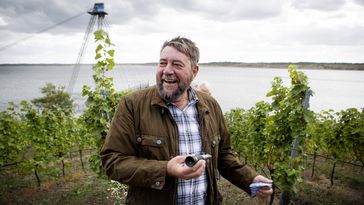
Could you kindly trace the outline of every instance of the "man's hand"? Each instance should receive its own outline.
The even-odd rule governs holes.
[[[195,178],[202,175],[202,174],[205,170],[206,163],[205,160],[199,160],[193,167],[189,167],[185,165],[184,161],[185,161],[186,156],[177,156],[168,161],[167,166],[167,175],[187,180],[190,179]]]
[[[270,187],[265,187],[261,188],[261,189],[257,191],[256,195],[258,198],[262,198],[263,199],[268,197],[273,193],[273,189]],[[253,183],[257,182],[272,183],[273,181],[261,175],[256,176],[253,180]]]

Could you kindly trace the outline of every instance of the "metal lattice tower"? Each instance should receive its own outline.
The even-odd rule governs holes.
[[[68,85],[67,90],[68,93],[72,95],[72,94],[74,87],[76,81],[80,70],[80,63],[82,59],[84,53],[87,47],[88,42],[91,34],[93,33],[95,25],[96,20],[97,18],[97,28],[98,30],[103,28],[105,24],[105,17],[108,13],[107,14],[104,10],[104,3],[95,3],[93,8],[86,12],[91,15],[91,17],[86,30],[81,48],[79,52],[77,60],[72,72],[71,78]]]

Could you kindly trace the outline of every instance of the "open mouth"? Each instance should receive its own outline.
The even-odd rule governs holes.
[[[163,80],[164,82],[168,84],[172,84],[178,82],[175,80]]]
[[[168,79],[164,78],[163,77],[162,82],[169,84],[172,84],[177,83],[177,79],[173,78],[174,79]]]

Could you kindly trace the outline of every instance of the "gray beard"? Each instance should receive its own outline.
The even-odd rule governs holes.
[[[167,102],[172,103],[178,100],[187,89],[190,86],[186,86],[182,84],[178,84],[178,87],[176,91],[174,91],[171,95],[167,95],[164,91],[162,83],[158,83],[157,86],[159,94],[162,99]]]

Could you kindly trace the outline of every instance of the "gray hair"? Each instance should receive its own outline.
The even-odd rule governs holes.
[[[191,63],[191,67],[193,68],[198,64],[199,60],[199,50],[198,48],[193,41],[190,40],[190,39],[178,36],[169,41],[165,41],[161,49],[161,52],[165,47],[170,46],[174,48],[180,52],[184,54],[190,59]]]

